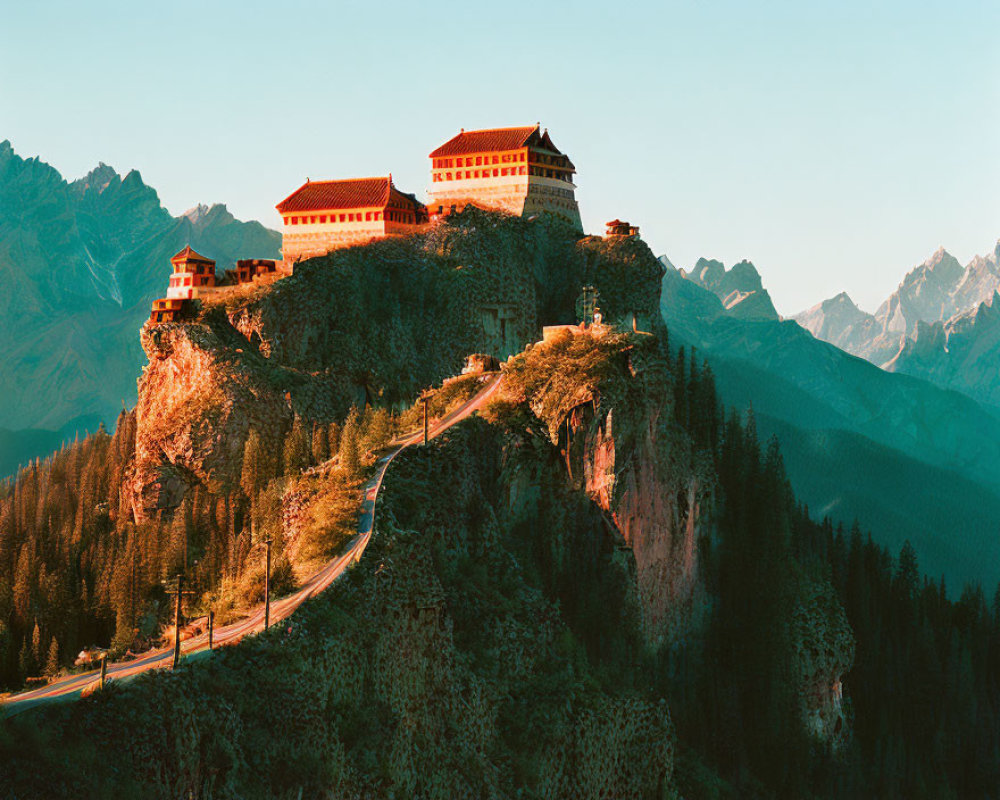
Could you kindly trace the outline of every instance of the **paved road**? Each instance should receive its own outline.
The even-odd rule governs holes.
[[[376,472],[365,488],[365,495],[358,524],[358,534],[345,553],[331,560],[294,593],[271,603],[270,620],[273,625],[288,617],[307,599],[323,591],[344,572],[349,565],[360,560],[372,534],[375,503],[389,464],[405,448],[422,441],[422,430],[401,440],[378,462]],[[99,670],[64,677],[39,688],[11,696],[0,707],[0,715],[11,716],[45,702],[79,697],[86,688],[95,685],[99,679]],[[108,679],[120,680],[151,669],[169,667],[172,659],[172,646],[148,652],[133,660],[108,664]],[[214,646],[234,645],[245,636],[262,631],[264,610],[261,603],[246,618],[214,630]],[[477,411],[499,386],[501,378],[497,375],[493,377],[474,398],[430,426],[429,434],[432,438]],[[182,656],[208,649],[207,632],[181,642]]]

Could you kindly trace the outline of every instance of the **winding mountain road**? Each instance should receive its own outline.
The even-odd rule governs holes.
[[[423,435],[421,431],[396,442],[391,450],[378,461],[375,474],[364,488],[365,494],[358,522],[358,533],[346,551],[326,564],[293,593],[271,603],[270,620],[273,625],[287,618],[306,600],[325,590],[354,562],[360,561],[373,532],[375,504],[388,466],[398,454],[408,447],[421,442]],[[100,669],[61,678],[39,688],[13,695],[0,703],[0,716],[11,716],[43,703],[61,699],[76,699],[89,687],[96,686],[100,677]],[[107,680],[121,680],[152,669],[169,668],[172,660],[172,646],[146,652],[134,660],[107,664]],[[430,425],[428,437],[433,438],[477,411],[499,387],[502,377],[498,374],[489,378],[480,391],[469,401]],[[262,604],[253,609],[245,619],[215,629],[212,644],[216,647],[235,644],[245,636],[263,631],[264,608]],[[207,631],[181,642],[181,656],[208,650]]]

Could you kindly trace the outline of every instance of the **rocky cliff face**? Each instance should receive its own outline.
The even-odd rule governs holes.
[[[542,321],[574,322],[574,307],[581,285],[595,284],[607,319],[629,324],[634,316],[641,325],[654,323],[661,268],[646,246],[639,240],[581,239],[557,222],[516,218],[471,209],[424,234],[343,250],[297,265],[294,275],[270,285],[238,290],[213,300],[195,323],[144,328],[142,340],[149,362],[139,382],[136,453],[130,489],[137,519],[176,506],[188,485],[229,486],[239,478],[242,450],[251,427],[278,443],[296,415],[310,424],[342,418],[351,404],[408,405],[420,390],[459,372],[469,352],[508,354],[540,338]]]
[[[637,587],[648,630],[655,639],[675,639],[690,627],[697,583],[697,542],[704,529],[701,507],[705,500],[705,478],[693,471],[677,476],[665,475],[661,463],[662,431],[658,431],[657,417],[664,409],[647,409],[649,415],[640,432],[635,451],[622,454],[620,442],[616,448],[614,419],[634,412],[626,409],[610,410],[602,424],[591,424],[588,405],[573,410],[568,422],[570,437],[580,432],[584,438],[581,455],[585,490],[611,518],[635,558]]]
[[[809,732],[835,750],[839,749],[849,737],[850,727],[843,703],[843,678],[854,664],[855,640],[843,608],[836,599],[832,587],[825,583],[808,583],[803,581],[792,621],[792,631],[797,653],[796,672],[800,713]]]
[[[558,448],[569,485],[587,494],[612,524],[616,540],[631,552],[635,565],[637,594],[647,638],[656,644],[678,637],[691,622],[697,586],[697,538],[704,532],[701,508],[711,488],[711,469],[693,456],[691,443],[674,418],[669,374],[655,339],[609,333],[565,335],[530,349],[507,365],[504,391],[507,403],[526,403],[545,427],[547,437]]]

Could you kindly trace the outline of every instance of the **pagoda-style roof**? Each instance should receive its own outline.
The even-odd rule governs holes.
[[[213,260],[201,255],[195,251],[188,245],[174,256],[170,259],[171,263],[195,262],[212,265],[214,266],[216,262]]]
[[[391,181],[391,176],[324,181],[308,181],[276,206],[280,213],[317,210],[351,208],[383,208],[388,204],[391,191],[395,189]]]
[[[564,155],[553,143],[547,130],[542,131],[539,124],[533,126],[487,129],[468,131],[464,130],[430,153],[429,158],[435,158],[465,155],[478,153],[516,150],[528,147],[544,150],[556,155]],[[567,157],[568,167],[576,169]]]

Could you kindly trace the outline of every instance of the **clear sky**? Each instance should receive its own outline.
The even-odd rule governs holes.
[[[654,251],[685,267],[702,255],[731,263],[747,257],[759,267],[781,313],[790,314],[844,289],[871,311],[907,271],[942,244],[962,262],[991,249],[1000,233],[1000,3],[994,0],[896,2],[555,2],[524,3],[380,2],[125,2],[40,0],[4,4],[0,18],[0,132],[23,157],[39,155],[73,180],[103,160],[123,172],[136,167],[174,214],[200,203],[225,202],[236,215],[278,227],[274,205],[304,180],[392,173],[397,186],[423,196],[429,181],[427,153],[460,129],[542,123],[578,167],[578,199],[588,232],[617,215],[638,225]]]

